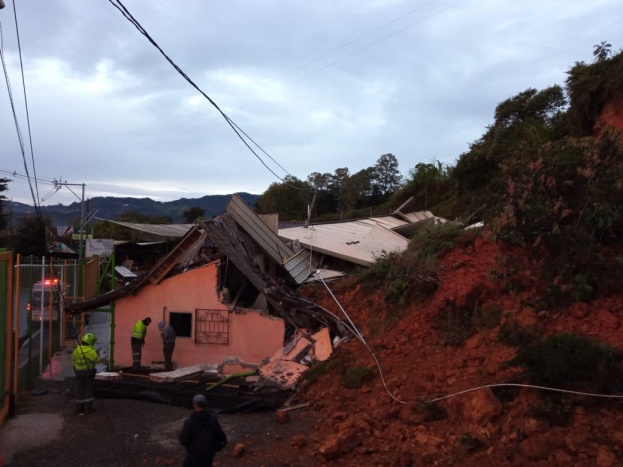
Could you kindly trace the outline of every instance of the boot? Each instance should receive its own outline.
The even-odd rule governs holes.
[[[84,413],[85,409],[85,404],[83,403],[81,403],[77,405],[76,414],[81,415]]]

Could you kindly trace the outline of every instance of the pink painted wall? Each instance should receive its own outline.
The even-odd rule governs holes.
[[[218,364],[231,357],[238,358],[241,362],[258,365],[263,358],[272,356],[282,346],[284,331],[283,319],[261,315],[258,310],[239,309],[229,313],[229,335],[228,344],[195,343],[195,309],[228,310],[228,306],[218,301],[216,285],[218,261],[205,266],[191,270],[167,279],[156,285],[150,284],[140,288],[136,295],[124,297],[116,301],[114,339],[115,337],[114,358],[115,367],[129,367],[132,363],[130,340],[132,328],[138,320],[149,316],[153,321],[148,327],[145,344],[142,355],[141,366],[150,366],[152,361],[163,361],[162,344],[157,324],[161,320],[168,322],[168,311],[192,313],[192,328],[191,337],[177,337],[173,358],[174,368],[198,364]]]

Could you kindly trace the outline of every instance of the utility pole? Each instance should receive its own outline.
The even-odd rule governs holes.
[[[79,227],[80,230],[79,235],[79,259],[81,262],[84,258],[84,231],[86,224],[85,201],[85,184],[83,183],[81,184],[58,181],[54,180],[54,187],[57,191],[63,186],[67,187],[77,198],[81,200],[81,215]],[[81,197],[78,197],[74,191],[69,186],[81,186],[82,190]]]
[[[80,231],[80,237],[79,256],[79,260],[82,261],[84,257],[84,244],[83,240],[85,225],[85,185],[86,184],[82,183],[82,189],[81,208]]]

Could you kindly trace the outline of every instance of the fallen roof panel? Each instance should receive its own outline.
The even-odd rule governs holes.
[[[279,230],[280,237],[289,240],[298,240],[302,246],[310,250],[319,252],[351,262],[365,266],[369,266],[385,253],[396,251],[403,251],[408,246],[409,240],[393,231],[374,223],[359,221],[351,221],[342,223],[315,225],[308,228],[300,227]]]
[[[176,238],[183,237],[196,224],[153,224],[131,223],[97,218],[99,220],[106,221],[120,225],[125,227],[163,237]]]
[[[279,264],[283,264],[286,260],[294,255],[294,251],[283,242],[262,220],[246,203],[239,195],[233,194],[226,208],[225,212],[232,217],[241,228],[269,255]]]

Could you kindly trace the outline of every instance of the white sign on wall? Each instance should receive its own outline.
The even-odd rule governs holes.
[[[86,257],[99,256],[107,257],[111,255],[113,251],[114,245],[114,239],[86,239],[86,250],[85,255]]]

